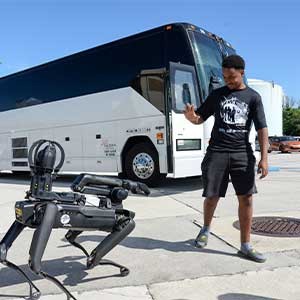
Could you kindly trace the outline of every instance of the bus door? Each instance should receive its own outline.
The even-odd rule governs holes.
[[[185,118],[183,111],[187,103],[194,105],[195,109],[200,106],[200,101],[195,70],[193,66],[175,63],[170,62],[170,78],[171,86],[172,108],[170,111],[170,122],[172,155],[173,163],[173,177],[183,177],[201,175],[201,163],[204,156],[203,141],[203,126],[193,124]]]

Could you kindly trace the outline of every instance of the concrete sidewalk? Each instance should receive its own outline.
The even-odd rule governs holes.
[[[90,270],[85,270],[85,258],[79,250],[71,246],[63,239],[65,230],[55,230],[52,235],[43,258],[43,268],[63,283],[74,295],[77,299],[131,300],[192,300],[196,299],[215,300],[259,299],[272,300],[300,300],[300,238],[277,238],[252,235],[252,240],[257,249],[266,253],[268,260],[263,264],[254,263],[241,258],[236,255],[239,244],[239,231],[231,225],[237,218],[237,204],[231,184],[227,193],[226,199],[222,199],[217,208],[208,247],[201,250],[193,247],[193,240],[200,229],[192,222],[196,220],[202,224],[202,215],[201,178],[188,178],[190,179],[170,180],[162,187],[154,189],[150,198],[131,196],[123,203],[125,207],[136,212],[136,230],[106,257],[129,267],[131,272],[127,277],[118,277],[118,269],[108,266],[100,266]],[[300,218],[300,155],[296,153],[289,155],[271,153],[270,158],[270,165],[281,167],[279,172],[271,172],[267,178],[257,182],[259,193],[255,198],[254,216],[268,215]],[[52,282],[36,277],[29,272],[27,264],[29,249],[33,230],[25,230],[12,247],[9,253],[9,259],[24,269],[33,279],[42,292],[41,300],[52,299],[67,299]],[[1,214],[0,233],[2,238],[14,216],[14,201],[22,199],[28,186],[26,180],[1,176],[0,183],[3,199],[0,203]],[[16,295],[28,295],[28,288],[23,279],[13,271],[1,265],[0,274],[0,299],[19,299]],[[79,241],[89,249],[93,249],[104,235],[100,232],[88,232],[79,237]],[[65,190],[70,182],[59,182],[59,187],[54,190]]]

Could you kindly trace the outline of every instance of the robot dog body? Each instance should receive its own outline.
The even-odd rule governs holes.
[[[150,193],[146,185],[131,181],[98,176],[90,174],[80,174],[71,185],[72,192],[60,193],[52,191],[52,181],[55,175],[62,166],[64,158],[64,151],[58,143],[52,141],[40,140],[33,144],[29,152],[29,162],[32,173],[31,187],[26,196],[26,200],[16,202],[15,207],[16,219],[0,243],[0,262],[22,274],[30,286],[30,299],[38,299],[41,293],[31,280],[22,270],[7,259],[7,252],[24,228],[29,227],[35,229],[29,252],[29,265],[32,271],[53,282],[65,293],[68,299],[76,299],[59,281],[42,270],[42,258],[52,230],[56,228],[64,228],[68,230],[65,236],[70,243],[84,252],[87,258],[87,268],[92,268],[100,264],[107,264],[119,267],[121,276],[125,276],[130,272],[126,267],[109,260],[102,259],[105,255],[124,239],[135,228],[134,213],[123,208],[122,201],[127,198],[128,192],[148,194]],[[76,238],[84,231],[101,230],[109,233],[90,254],[86,249],[76,242]],[[84,194],[96,195],[99,200],[99,206],[87,206]],[[57,147],[61,153],[61,159],[58,165],[54,168]],[[46,142],[47,146],[43,150],[39,150]],[[32,154],[35,148],[34,160]]]

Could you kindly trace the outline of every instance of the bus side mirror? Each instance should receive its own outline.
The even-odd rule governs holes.
[[[210,77],[209,88],[209,93],[210,93],[214,90],[220,87],[221,87],[222,82],[220,78],[216,76],[212,76]]]
[[[183,83],[182,88],[182,95],[183,103],[186,104],[188,103],[191,104],[191,95],[188,83]]]

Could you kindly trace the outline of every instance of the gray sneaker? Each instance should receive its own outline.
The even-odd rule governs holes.
[[[263,263],[266,261],[266,257],[261,253],[252,248],[250,248],[247,252],[239,251],[238,250],[238,255],[242,257],[256,262]]]
[[[208,241],[208,235],[200,232],[196,238],[194,243],[195,245],[195,247],[199,248],[203,248],[207,245]]]

